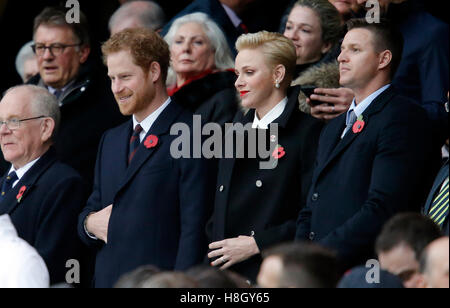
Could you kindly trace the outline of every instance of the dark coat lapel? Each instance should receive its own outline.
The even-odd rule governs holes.
[[[174,102],[171,102],[158,117],[147,134],[139,146],[133,159],[128,167],[124,180],[121,183],[117,191],[119,191],[126,185],[142,166],[152,155],[156,151],[160,148],[163,141],[161,137],[169,132],[171,126],[182,111],[181,107],[177,106]],[[146,148],[144,145],[145,140],[149,135],[154,135],[158,137],[158,143],[156,147],[150,148]]]
[[[390,87],[380,94],[369,106],[363,113],[363,120],[365,124],[364,130],[370,125],[370,117],[376,114],[383,109],[388,102],[396,94],[391,85]],[[318,175],[325,169],[328,164],[329,164],[347,148],[348,148],[355,139],[359,137],[360,133],[353,133],[351,128],[346,134],[343,139],[339,141],[332,151],[325,163],[321,166]],[[332,142],[335,142],[335,140],[339,140],[344,128],[343,126],[341,130],[337,129],[342,126],[342,120],[336,122],[336,129],[333,129],[331,133],[333,136]],[[345,122],[345,115],[342,116]]]
[[[1,204],[0,208],[5,209],[6,209],[5,214],[11,214],[18,205],[26,200],[26,196],[30,193],[38,180],[46,171],[56,160],[56,153],[54,148],[50,148],[25,174],[12,190],[10,190]],[[19,202],[16,198],[19,191],[25,185],[26,189],[22,197],[21,202]]]

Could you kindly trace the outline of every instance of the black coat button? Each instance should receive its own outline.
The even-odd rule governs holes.
[[[318,193],[314,193],[311,198],[312,201],[317,201],[319,197],[319,194]]]
[[[313,241],[315,237],[315,233],[314,232],[310,232],[309,237],[310,240]]]

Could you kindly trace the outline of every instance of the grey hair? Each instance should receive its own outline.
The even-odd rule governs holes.
[[[181,26],[187,23],[196,23],[202,26],[209,41],[215,52],[215,68],[221,70],[232,68],[234,68],[234,61],[231,52],[224,34],[218,25],[204,13],[192,13],[176,19],[172,24],[168,32],[164,38],[171,48],[175,36]],[[167,80],[167,85],[173,85],[176,81],[176,75],[172,68],[169,68]]]
[[[26,61],[34,59],[36,57],[31,47],[34,41],[30,41],[25,44],[22,47],[18,53],[16,57],[15,64],[16,70],[21,77],[24,82],[25,80],[25,70],[24,66]]]
[[[109,31],[111,32],[114,26],[121,22],[130,18],[135,18],[140,21],[141,26],[147,28],[151,30],[156,30],[162,28],[165,22],[165,15],[161,7],[156,3],[152,1],[131,1],[124,4],[117,9],[110,18],[108,23]]]
[[[61,115],[60,114],[60,110],[58,102],[55,96],[50,93],[49,91],[44,88],[34,85],[20,85],[11,88],[6,91],[5,95],[12,91],[23,89],[28,91],[31,95],[32,98],[30,102],[30,106],[33,116],[44,116],[49,117],[53,119],[55,123],[55,127],[52,133],[52,140],[54,140],[59,128]]]

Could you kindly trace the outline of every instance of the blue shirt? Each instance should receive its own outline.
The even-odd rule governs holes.
[[[390,86],[390,84],[388,84],[380,88],[371,94],[358,104],[357,103],[357,106],[354,98],[346,115],[346,127],[343,132],[341,136],[342,139],[343,137],[349,129],[349,125],[351,122],[351,116],[352,110],[357,118],[365,111],[376,98]]]

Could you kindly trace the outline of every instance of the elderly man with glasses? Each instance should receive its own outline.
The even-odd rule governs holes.
[[[109,90],[109,83],[104,69],[90,57],[90,41],[88,25],[85,15],[80,11],[80,22],[68,24],[66,20],[66,8],[47,7],[34,19],[33,41],[32,48],[37,57],[39,74],[33,77],[28,83],[44,87],[57,97],[60,107],[62,120],[60,130],[56,140],[55,147],[59,158],[79,172],[85,181],[88,189],[92,189],[92,184],[96,155],[99,142],[102,135],[106,130],[122,123],[125,119],[120,113]]]
[[[78,214],[84,204],[86,194],[83,185],[82,179],[76,171],[57,160],[55,150],[52,145],[59,125],[60,117],[59,107],[54,96],[44,89],[30,85],[24,85],[8,90],[0,103],[0,144],[5,160],[11,163],[8,173],[0,179],[0,215],[8,214],[19,236],[35,248],[44,260],[49,271],[51,284],[66,282],[66,274],[69,269],[65,267],[69,260],[76,260],[83,265],[81,252],[82,246],[77,237],[76,226]],[[82,282],[76,279],[78,273],[74,273],[70,282]],[[77,261],[70,261],[69,264],[73,264]]]

